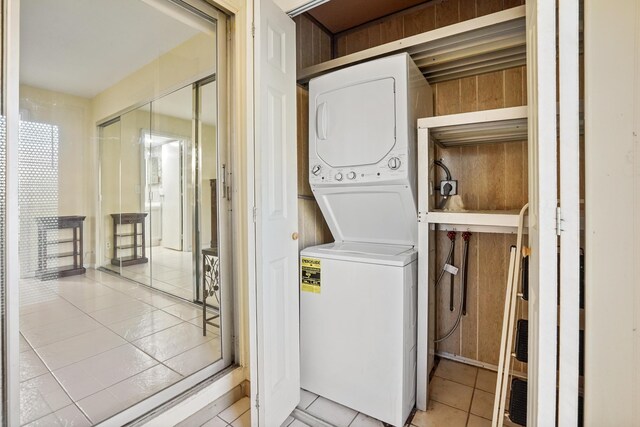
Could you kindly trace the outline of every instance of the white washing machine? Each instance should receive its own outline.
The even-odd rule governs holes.
[[[432,92],[425,79],[407,54],[401,54],[360,64],[319,77],[310,81],[309,156],[309,179],[311,187],[336,242],[305,249],[301,254],[300,342],[301,350],[301,384],[303,388],[395,426],[402,426],[415,403],[416,359],[417,254],[414,248],[417,242],[416,165],[416,118],[432,116]]]

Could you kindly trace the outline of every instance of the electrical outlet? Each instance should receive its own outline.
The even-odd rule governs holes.
[[[111,248],[111,242],[107,242],[106,245],[107,250],[110,250]]]
[[[457,181],[458,180],[442,180],[440,183],[440,194],[443,196],[452,196],[458,194]]]

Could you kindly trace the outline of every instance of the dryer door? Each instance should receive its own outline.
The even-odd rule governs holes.
[[[332,168],[375,164],[382,160],[394,147],[396,140],[396,117],[395,78],[384,78],[359,83],[319,94],[315,100],[315,116],[312,109],[310,119],[315,130],[316,148],[317,155]]]

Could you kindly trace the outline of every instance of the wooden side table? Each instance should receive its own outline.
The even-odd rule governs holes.
[[[83,265],[83,222],[86,216],[50,216],[38,218],[38,268],[37,275],[43,279],[52,279],[76,275],[84,274],[86,270]],[[68,230],[72,230],[72,237],[62,237],[58,235],[55,239],[49,240],[49,232],[52,230]],[[66,258],[72,258],[71,264],[59,266],[49,267],[49,260],[56,259],[64,259]],[[62,251],[58,248],[63,245],[72,245],[72,251]],[[52,251],[52,247],[57,247],[59,250]]]
[[[203,312],[202,318],[203,326],[203,335],[206,336],[207,329],[207,325],[211,325],[215,327],[220,328],[218,324],[212,322],[220,317],[220,283],[219,268],[220,264],[219,260],[217,247],[202,250],[203,260],[202,294]],[[217,309],[217,313],[207,318],[207,298],[211,297],[215,299],[214,307]]]
[[[110,264],[122,267],[149,262],[146,256],[145,240],[146,242],[145,219],[148,213],[118,213],[111,214],[113,221],[113,257]],[[130,251],[129,255],[123,256],[121,251]],[[122,239],[127,239],[128,241],[122,243]],[[126,226],[131,226],[128,230]]]

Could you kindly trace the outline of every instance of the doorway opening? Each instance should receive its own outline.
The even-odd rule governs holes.
[[[219,95],[219,87],[226,87],[226,16],[203,1],[188,9],[178,0],[96,0],[91,2],[26,0],[20,2],[20,101],[21,131],[18,151],[20,223],[20,317],[14,325],[20,336],[20,425],[90,425],[105,421],[122,426],[229,367],[234,362],[231,278],[230,211],[225,173],[229,174],[225,102]]]

